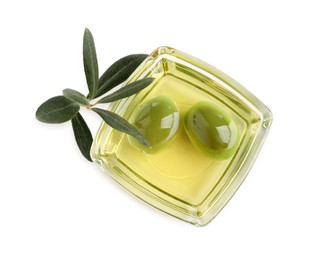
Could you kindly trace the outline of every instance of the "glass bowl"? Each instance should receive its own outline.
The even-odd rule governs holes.
[[[210,222],[232,197],[248,173],[255,160],[269,130],[272,120],[272,115],[269,109],[258,99],[246,89],[234,80],[214,67],[175,49],[168,47],[161,47],[152,52],[147,58],[128,79],[125,84],[147,77],[155,77],[154,82],[147,88],[135,95],[125,99],[112,103],[109,109],[130,121],[138,109],[149,100],[161,96],[169,97],[177,103],[180,119],[180,123],[175,138],[156,153],[150,154],[143,151],[132,145],[127,135],[117,131],[103,123],[100,127],[91,150],[92,159],[115,180],[130,192],[142,200],[158,209],[178,218],[201,227]],[[186,132],[183,122],[187,112],[190,108],[200,101],[210,103],[220,111],[224,112],[235,122],[238,135],[238,144],[233,154],[225,159],[216,159],[203,153],[192,141]]]

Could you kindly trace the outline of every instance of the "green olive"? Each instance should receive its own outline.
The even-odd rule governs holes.
[[[191,141],[200,151],[214,159],[223,160],[230,158],[237,150],[239,143],[239,135],[236,123],[232,119],[230,115],[208,102],[203,101],[196,104],[187,111],[184,118],[184,127]]]
[[[141,144],[134,138],[130,136],[128,137],[131,144],[136,147],[148,153],[155,153],[168,144],[171,139],[173,139],[179,128],[180,120],[178,109],[175,103],[171,98],[164,96],[158,96],[151,99],[142,104],[130,119],[131,123],[136,127],[151,145],[152,146],[145,146]]]

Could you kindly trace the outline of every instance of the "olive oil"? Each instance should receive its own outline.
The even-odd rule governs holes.
[[[190,204],[199,204],[216,184],[222,176],[230,161],[230,159],[220,161],[212,159],[206,155],[197,150],[188,137],[181,121],[180,126],[175,138],[168,146],[154,154],[149,154],[137,149],[130,144],[126,135],[123,135],[116,149],[116,156],[148,183],[152,183],[160,189],[170,195],[181,199]],[[155,97],[165,95],[170,97],[176,102],[181,118],[183,118],[187,110],[194,104],[199,101],[209,101],[218,106],[221,106],[207,94],[195,88],[190,88],[189,83],[170,74],[167,74],[159,80],[157,84],[154,88],[142,101],[143,102]],[[235,117],[240,129],[239,133],[243,134],[245,130],[245,124],[235,115],[232,116]],[[115,130],[111,134],[119,134]]]
[[[207,224],[228,201],[248,172],[249,166],[240,174],[256,136],[260,133],[265,117],[253,106],[254,96],[245,96],[238,92],[236,83],[214,68],[182,53],[165,48],[160,48],[157,53],[151,54],[151,60],[146,62],[137,72],[131,80],[135,80],[143,76],[157,78],[150,87],[142,91],[136,95],[121,102],[116,102],[110,109],[132,122],[139,108],[149,101],[161,97],[167,97],[175,102],[180,119],[175,134],[167,144],[160,147],[156,152],[150,153],[135,145],[128,136],[104,125],[101,127],[93,146],[92,158],[103,166],[103,162],[108,166],[113,177],[127,189],[150,204],[166,212],[189,222],[199,225]],[[184,124],[184,118],[191,107],[200,102],[206,102],[219,111],[223,111],[235,124],[238,137],[236,149],[230,156],[211,156],[201,151],[190,138],[187,133]],[[225,82],[234,84],[231,89]],[[225,76],[225,81],[220,79],[220,75]],[[267,121],[271,119],[268,111]],[[196,68],[193,64],[199,65],[200,69]],[[209,68],[206,72],[203,68]]]

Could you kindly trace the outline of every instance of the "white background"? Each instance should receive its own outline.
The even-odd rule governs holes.
[[[313,45],[312,35],[313,19],[311,1],[168,1],[121,1],[117,0],[107,1],[26,1],[2,0],[0,4],[0,57],[1,117],[0,212],[0,259],[59,259],[237,259],[313,259],[312,245],[313,221],[312,205],[313,195],[312,180],[313,136],[312,103]],[[248,177],[230,202],[208,226],[198,228],[153,209],[127,193],[96,166],[83,159],[76,146],[70,124],[58,125],[45,125],[35,120],[35,111],[41,103],[52,96],[59,95],[64,88],[73,88],[86,93],[87,89],[83,73],[82,52],[82,37],[85,26],[91,30],[95,39],[101,73],[117,59],[131,53],[149,53],[160,45],[172,46],[212,64],[240,82],[265,103],[274,113],[274,123],[261,153]],[[96,116],[90,115],[88,120],[95,135],[100,121]]]

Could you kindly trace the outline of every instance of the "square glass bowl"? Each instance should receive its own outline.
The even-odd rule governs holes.
[[[160,47],[153,52],[137,69],[130,77],[125,84],[147,77],[155,78],[154,82],[147,88],[135,95],[125,99],[112,103],[109,109],[130,121],[137,109],[147,101],[159,96],[166,96],[174,100],[178,108],[181,123],[175,137],[169,144],[156,153],[148,154],[132,145],[127,135],[117,131],[103,123],[100,128],[94,141],[91,151],[92,159],[126,189],[139,198],[158,209],[178,218],[193,224],[201,226],[210,222],[231,198],[245,178],[254,162],[269,130],[272,119],[272,115],[269,109],[257,98],[237,82],[219,70],[178,50],[168,47]],[[188,110],[199,101],[209,102],[220,111],[226,112],[236,124],[238,133],[238,145],[234,153],[227,159],[215,159],[201,152],[190,140],[183,125],[184,118]]]

